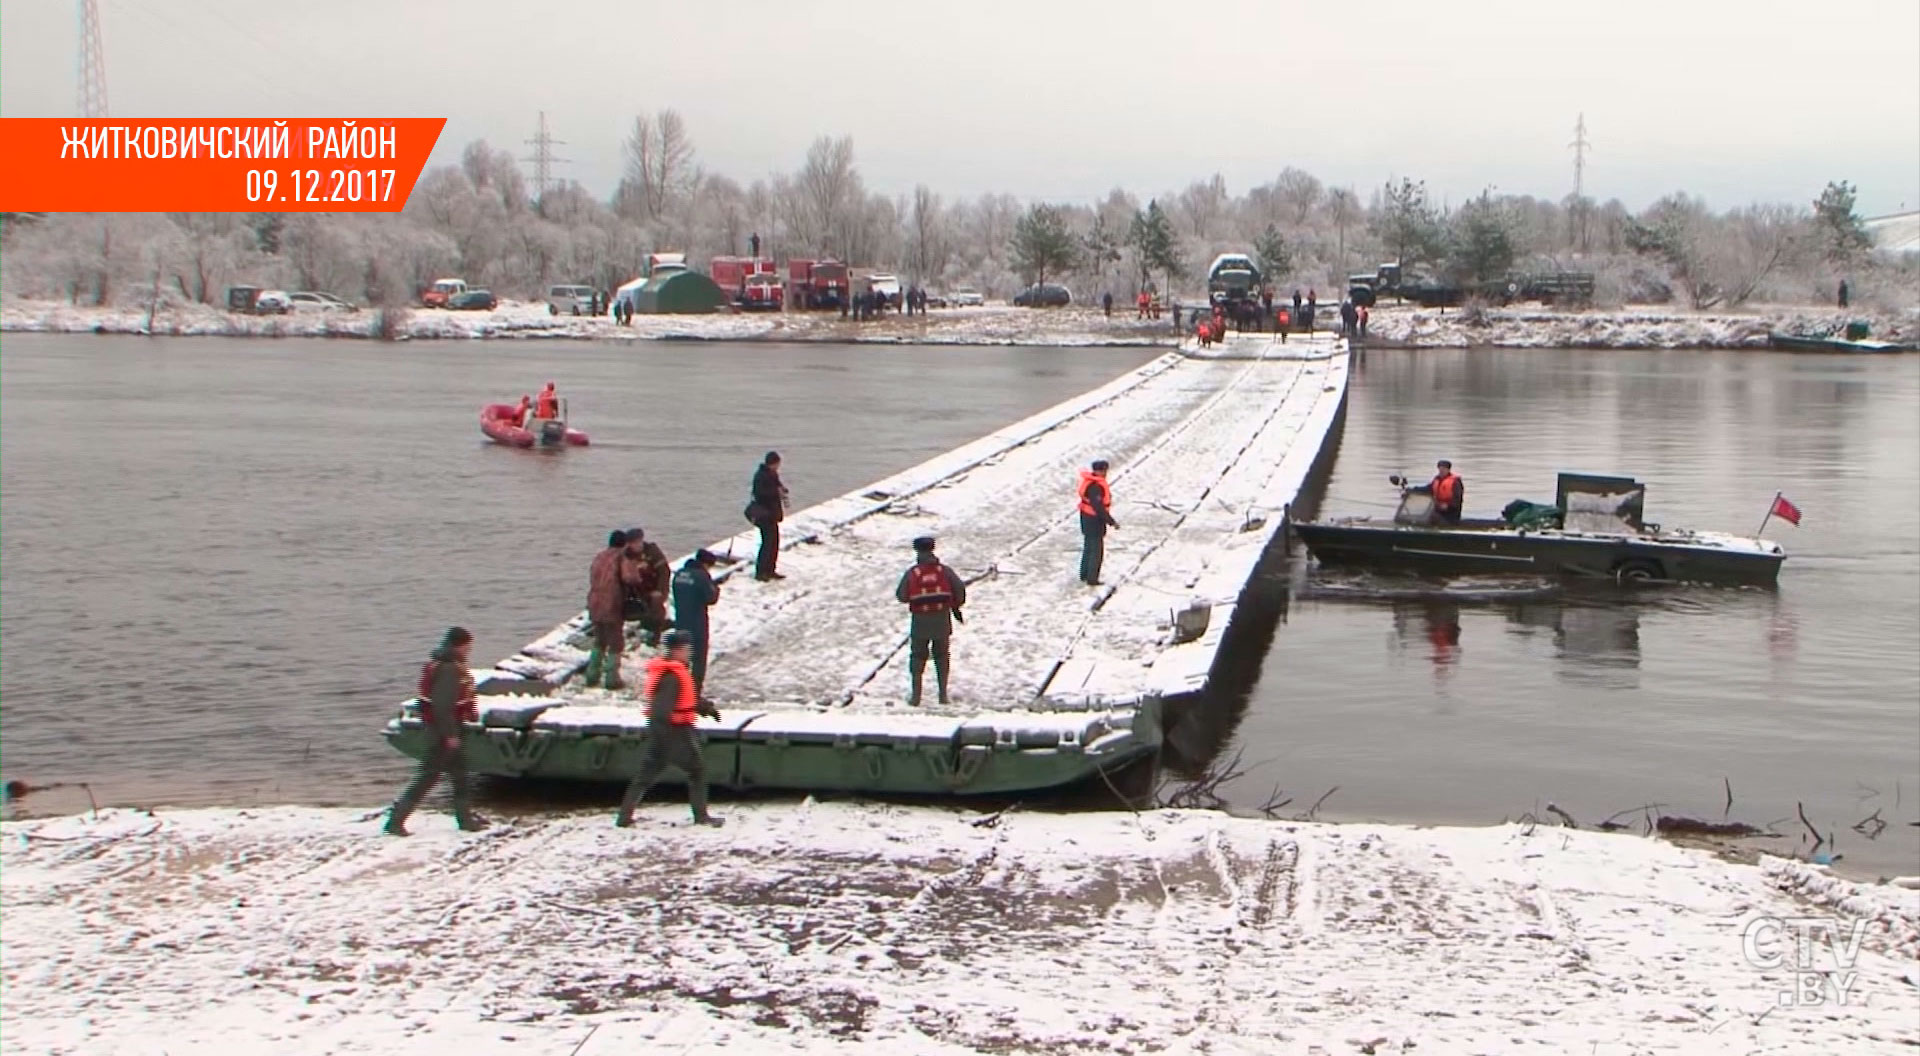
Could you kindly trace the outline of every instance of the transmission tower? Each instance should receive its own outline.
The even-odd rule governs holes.
[[[77,97],[78,116],[89,119],[109,117],[104,58],[97,0],[78,0],[80,45]]]
[[[536,149],[530,158],[521,159],[533,162],[536,200],[543,199],[552,184],[551,167],[557,163],[564,163],[568,160],[553,156],[551,148],[556,145],[566,145],[562,142],[551,137],[544,111],[539,114],[538,128],[534,138],[525,142]]]
[[[1589,240],[1588,208],[1584,194],[1584,157],[1591,144],[1587,141],[1583,111],[1576,121],[1576,138],[1569,146],[1574,152],[1575,185],[1573,202],[1569,218],[1572,229],[1570,233],[1571,238],[1583,252],[1588,248]]]
[[[1580,113],[1576,125],[1576,139],[1568,146],[1575,151],[1575,198],[1583,197],[1584,156],[1590,145],[1586,138],[1586,131],[1584,123],[1584,113]]]

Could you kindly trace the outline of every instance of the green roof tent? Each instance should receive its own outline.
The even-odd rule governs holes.
[[[729,298],[709,276],[697,272],[676,270],[656,273],[633,293],[634,311],[641,314],[708,314],[729,306]]]

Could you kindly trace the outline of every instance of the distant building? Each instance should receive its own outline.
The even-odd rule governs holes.
[[[1896,257],[1902,257],[1913,254],[1920,254],[1920,210],[1916,210],[1865,219],[1864,225],[1873,242],[1876,253]]]

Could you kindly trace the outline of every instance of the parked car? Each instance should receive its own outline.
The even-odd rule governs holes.
[[[977,289],[970,287],[959,287],[948,293],[948,301],[953,307],[983,306],[985,302],[983,295]]]
[[[287,294],[293,310],[297,312],[331,312],[352,310],[352,306],[338,298],[328,294],[322,294],[310,291],[299,291]]]
[[[433,282],[429,288],[422,294],[421,300],[423,307],[449,307],[452,298],[468,288],[462,279],[441,279]]]
[[[360,310],[358,305],[330,293],[315,291],[315,295],[337,306],[340,311],[356,312]]]
[[[947,308],[953,305],[949,294],[942,292],[927,292],[925,296],[925,305],[929,308]]]
[[[592,287],[585,285],[555,285],[550,288],[547,299],[550,315],[556,315],[564,313],[575,315],[593,314],[596,292]]]
[[[1070,292],[1066,287],[1050,283],[1030,286],[1015,295],[1012,302],[1015,306],[1030,307],[1064,307],[1070,305],[1072,300]]]
[[[465,290],[452,296],[446,306],[452,310],[492,311],[498,307],[498,301],[489,290],[475,288]]]
[[[285,314],[293,310],[293,305],[289,294],[285,291],[273,290],[260,291],[254,299],[253,311],[265,314]]]

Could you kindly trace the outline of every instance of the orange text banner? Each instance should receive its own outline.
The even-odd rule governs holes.
[[[399,212],[404,206],[445,124],[446,118],[289,119],[112,119],[4,118],[0,128],[0,211],[69,212]]]

